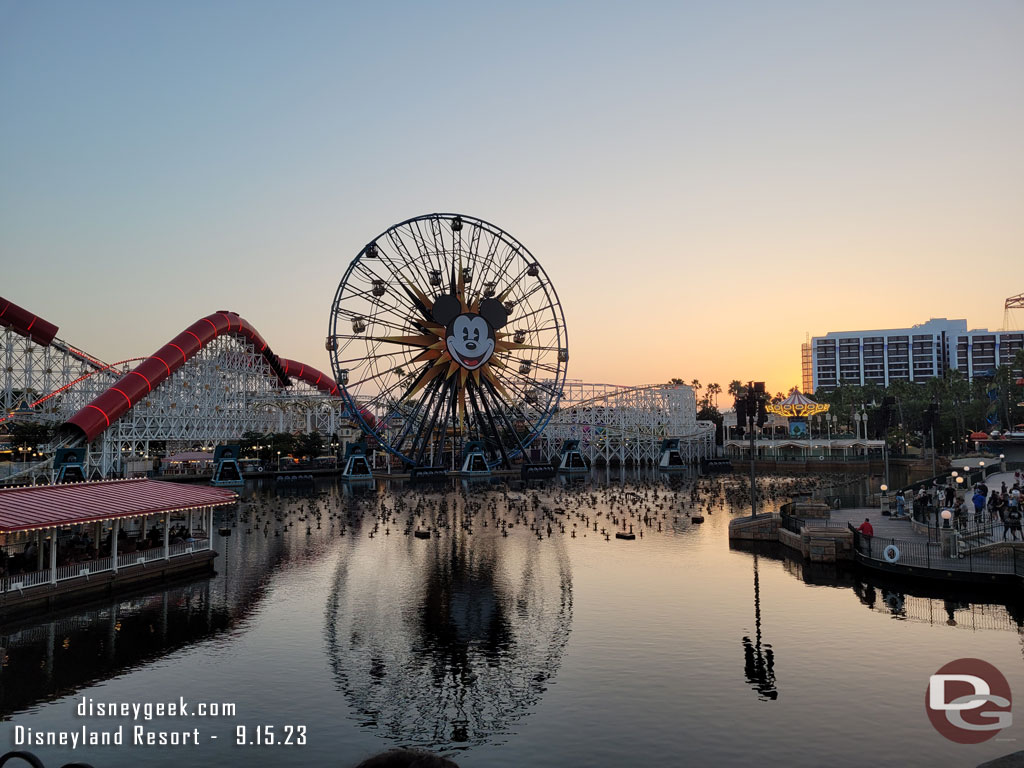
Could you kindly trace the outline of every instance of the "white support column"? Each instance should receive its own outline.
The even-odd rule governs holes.
[[[208,517],[207,534],[208,538],[207,549],[213,549],[212,545],[214,518],[214,509],[211,505],[208,509]]]
[[[163,557],[165,560],[169,559],[169,533],[170,513],[165,511],[163,518]]]
[[[118,567],[118,537],[120,530],[120,519],[115,519],[113,522],[113,526],[111,532],[111,547],[112,571],[116,574]]]
[[[56,584],[57,550],[58,529],[55,526],[52,531],[50,550],[50,584]]]

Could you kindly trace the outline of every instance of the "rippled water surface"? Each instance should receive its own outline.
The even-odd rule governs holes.
[[[689,481],[604,477],[583,483],[554,482],[522,492],[484,485],[426,491],[384,487],[352,491],[330,483],[292,496],[252,487],[237,511],[222,514],[233,534],[218,538],[218,574],[0,629],[5,655],[0,680],[5,748],[12,748],[15,725],[36,731],[105,729],[138,724],[154,730],[200,730],[200,746],[32,747],[51,767],[76,758],[106,767],[208,765],[242,761],[254,766],[345,766],[397,744],[425,746],[449,754],[462,766],[585,765],[789,765],[972,765],[1024,747],[1019,724],[982,746],[956,746],[934,732],[923,710],[928,676],[956,657],[985,658],[1004,672],[1014,691],[1024,691],[1019,597],[990,587],[961,592],[885,582],[856,570],[803,564],[777,549],[729,548],[729,492],[740,495],[743,478],[703,479],[696,501]],[[77,716],[82,696],[98,702],[227,702],[237,706],[235,716],[139,721]],[[252,744],[259,726],[272,726],[278,740],[305,727],[306,745]],[[768,481],[777,506],[800,481]],[[630,542],[601,534],[631,526],[639,536]],[[706,512],[702,526],[689,521],[695,507]],[[239,726],[245,726],[245,745],[235,744]]]

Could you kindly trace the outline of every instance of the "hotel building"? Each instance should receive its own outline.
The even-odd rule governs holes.
[[[832,332],[804,343],[801,350],[802,376],[805,391],[834,388],[842,383],[858,385],[875,384],[886,386],[895,381],[923,382],[944,375],[949,370],[960,370],[968,381],[980,376],[990,376],[997,366],[1012,364],[1016,352],[1024,347],[1024,333],[1017,331],[968,330],[966,319],[936,318],[910,328],[880,330]]]

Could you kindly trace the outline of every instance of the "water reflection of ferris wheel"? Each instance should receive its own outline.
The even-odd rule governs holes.
[[[340,562],[326,612],[326,642],[333,676],[359,722],[396,743],[439,749],[459,749],[484,743],[508,733],[515,721],[532,711],[558,668],[568,638],[572,616],[572,586],[569,562],[562,546],[533,546],[537,542],[468,536],[460,532],[430,541],[426,548],[402,546],[351,552]]]

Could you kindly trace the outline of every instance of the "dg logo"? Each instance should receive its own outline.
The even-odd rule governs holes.
[[[926,711],[930,721],[937,731],[951,741],[962,744],[975,744],[987,741],[1012,724],[1011,695],[1008,681],[996,667],[980,659],[964,658],[946,664],[930,677],[925,699]]]

